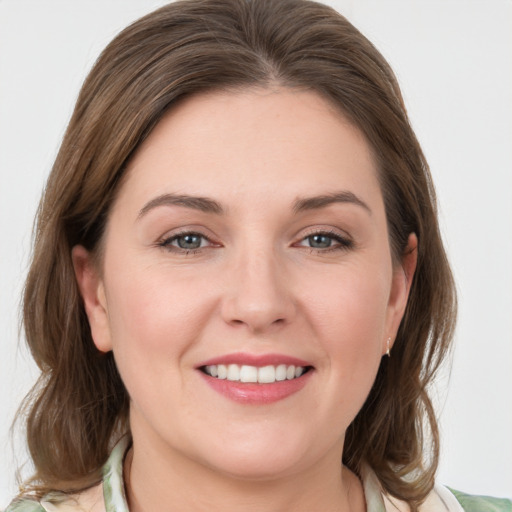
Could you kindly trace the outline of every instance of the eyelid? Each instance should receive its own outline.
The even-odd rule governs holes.
[[[355,243],[351,236],[342,230],[338,230],[332,227],[324,227],[319,226],[308,228],[306,232],[301,234],[298,242],[293,243],[295,246],[307,248],[318,253],[324,253],[336,250],[348,250],[354,248]],[[322,235],[334,239],[336,245],[325,248],[318,248],[303,246],[302,243],[308,238],[315,235]]]
[[[154,245],[172,252],[187,254],[202,251],[206,249],[222,247],[222,244],[216,240],[216,237],[205,233],[205,229],[201,227],[191,226],[185,226],[167,232],[156,241]],[[322,253],[338,250],[349,250],[355,247],[355,243],[352,237],[343,230],[335,228],[331,226],[310,226],[297,236],[295,241],[291,246],[306,248],[313,252]],[[207,245],[189,249],[179,247],[171,243],[175,240],[186,235],[192,235],[199,236],[207,242]],[[325,248],[309,247],[302,245],[306,239],[315,235],[322,235],[333,239],[334,245]]]
[[[213,236],[205,234],[203,229],[191,226],[187,227],[179,228],[173,231],[167,232],[157,240],[155,245],[172,252],[188,254],[189,253],[194,253],[212,247],[221,247],[220,243],[215,241]],[[209,243],[209,245],[200,247],[193,249],[187,249],[178,247],[172,244],[173,241],[187,235],[193,235],[201,237]]]

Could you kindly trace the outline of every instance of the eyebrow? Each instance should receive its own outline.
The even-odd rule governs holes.
[[[139,213],[138,220],[153,209],[162,206],[179,206],[197,210],[202,212],[220,215],[224,213],[223,207],[215,200],[205,197],[174,194],[169,193],[158,196],[146,203]],[[367,204],[350,191],[343,191],[335,193],[303,198],[299,198],[294,201],[293,209],[295,213],[311,210],[323,208],[335,203],[348,203],[357,205],[365,209],[371,215],[371,210]]]
[[[371,215],[372,213],[371,209],[366,203],[353,193],[349,191],[342,191],[334,193],[303,198],[299,198],[295,200],[293,208],[296,213],[304,211],[323,208],[335,203],[345,203],[354,204],[363,208]]]
[[[172,206],[174,205],[197,210],[207,213],[222,214],[224,211],[221,205],[216,201],[212,199],[204,197],[173,194],[163,194],[149,201],[140,211],[137,218],[139,219],[148,213],[152,209],[162,206]]]

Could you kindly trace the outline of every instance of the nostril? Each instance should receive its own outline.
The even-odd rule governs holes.
[[[280,294],[275,293],[271,294],[272,289],[246,285],[238,287],[223,297],[222,303],[221,314],[224,321],[233,327],[237,327],[243,325],[253,332],[261,332],[271,328],[280,328],[292,320],[295,314],[295,304],[288,295],[284,293]],[[263,296],[263,291],[267,292]]]

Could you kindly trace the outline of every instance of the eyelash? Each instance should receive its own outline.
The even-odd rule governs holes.
[[[171,252],[174,252],[186,255],[191,254],[195,254],[199,252],[206,247],[201,246],[197,248],[192,249],[188,249],[177,247],[171,244],[181,238],[188,236],[193,236],[202,238],[201,245],[205,241],[214,244],[212,240],[203,234],[198,232],[192,231],[183,231],[175,234],[160,241],[157,245]]]
[[[295,247],[305,247],[301,243],[315,236],[323,236],[335,241],[335,245],[324,248],[309,247],[311,253],[323,254],[336,251],[346,251],[354,248],[354,242],[348,238],[342,236],[334,231],[311,231],[302,238],[298,243],[294,244]],[[193,231],[183,231],[166,238],[158,242],[157,246],[165,249],[168,251],[186,255],[195,254],[208,247],[201,246],[197,248],[191,249],[177,247],[171,244],[182,237],[191,236],[202,238],[201,244],[205,241],[218,247],[221,245],[215,244],[210,238],[201,233]]]
[[[301,243],[312,237],[317,236],[324,236],[330,239],[334,240],[335,244],[336,245],[321,249],[312,247],[309,247],[311,253],[316,253],[323,254],[336,251],[347,251],[354,248],[354,242],[347,237],[343,237],[338,233],[334,231],[321,231],[313,230],[301,239],[299,243]]]

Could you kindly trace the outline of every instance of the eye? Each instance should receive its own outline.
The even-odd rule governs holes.
[[[307,237],[306,239],[310,247],[318,249],[325,249],[331,247],[333,243],[333,238],[324,234],[316,234]]]
[[[183,251],[195,251],[214,244],[205,236],[199,233],[193,232],[184,232],[176,234],[161,241],[159,245],[170,250]]]
[[[307,247],[314,250],[326,252],[326,251],[340,249],[348,249],[353,246],[353,242],[337,233],[331,232],[317,232],[309,235],[301,240],[298,245],[302,247]]]
[[[196,249],[200,248],[203,244],[204,238],[200,235],[193,233],[188,233],[176,237],[171,241],[178,247],[182,249]]]

